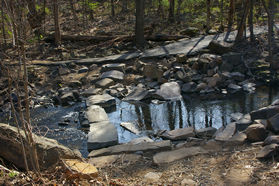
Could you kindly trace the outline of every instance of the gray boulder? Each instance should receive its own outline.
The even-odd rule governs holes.
[[[199,29],[195,27],[189,27],[179,33],[182,35],[185,35],[191,37],[197,36],[199,33]]]
[[[159,90],[157,90],[155,94],[161,98],[165,100],[172,100],[170,101],[178,100],[182,98],[181,93],[180,87],[178,83],[176,82],[167,82],[169,83],[165,83],[161,85]]]
[[[236,130],[236,123],[234,122],[229,124],[225,127],[225,129],[221,131],[216,131],[218,132],[215,137],[215,140],[220,141],[227,141],[235,134]]]
[[[223,41],[220,41],[214,40],[210,42],[208,48],[209,46],[209,50],[214,53],[222,55],[223,54],[230,52],[232,49],[233,45],[234,44]]]
[[[85,119],[87,119],[87,121],[85,122],[81,122],[81,125],[84,127],[88,126],[93,123],[97,123],[107,121],[109,121],[109,119],[104,109],[101,107],[97,105],[90,105],[92,106],[88,107],[86,112],[85,113]]]
[[[276,155],[277,153],[278,155],[279,145],[277,144],[269,144],[271,145],[264,146],[258,153],[256,157],[259,159],[271,158],[272,157]]]
[[[276,105],[272,106],[264,107],[258,110],[253,111],[250,113],[251,117],[252,122],[253,121],[259,119],[268,119],[279,113],[279,105]]]
[[[279,113],[275,115],[267,120],[267,128],[277,133],[279,132]]]
[[[182,85],[182,89],[181,89],[183,93],[193,93],[195,90],[197,85],[195,84],[197,83],[191,82],[187,83],[186,83]]]
[[[124,79],[124,73],[116,70],[110,70],[112,71],[108,71],[103,73],[102,74],[100,78],[102,79],[106,78],[110,78],[114,80],[118,80],[120,81]]]
[[[273,143],[275,144],[279,144],[279,136],[277,135],[271,135],[273,136],[268,136],[264,141],[264,145],[269,145]]]
[[[138,86],[136,87],[122,100],[127,101],[140,101],[144,99],[145,99],[148,94],[148,92],[145,88],[139,87]]]
[[[103,107],[112,107],[116,105],[116,101],[114,97],[113,97],[108,94],[105,94],[101,95],[95,95],[88,97],[88,99],[86,101],[86,105],[88,106],[95,105],[99,105]]]
[[[95,85],[97,88],[107,88],[113,85],[114,83],[115,82],[111,79],[109,78],[105,78],[103,79],[102,79],[96,82]]]
[[[37,152],[37,156],[39,157],[39,164],[41,169],[46,169],[55,165],[63,158],[67,158],[72,159],[77,158],[81,158],[81,155],[60,144],[55,140],[33,134],[33,137],[35,144]],[[19,135],[17,128],[9,125],[0,123],[0,157],[1,157],[13,163],[19,168],[25,169],[21,143],[20,142],[20,138],[22,138],[25,145],[27,143],[26,138],[23,130],[21,130]],[[32,165],[29,156],[27,156],[28,165],[32,170]]]
[[[260,124],[253,124],[249,126],[245,131],[245,132],[247,135],[247,139],[252,142],[256,142],[265,140],[266,136],[267,138],[267,133],[265,129],[264,125]]]
[[[199,129],[194,132],[196,132],[196,136],[199,137],[206,138],[210,138],[216,133],[217,129],[212,127],[206,127],[208,128]]]
[[[118,133],[116,127],[113,125],[108,121],[103,121],[105,122],[101,122],[95,123],[90,125],[90,131],[88,134],[87,147],[89,151],[106,147],[112,146],[118,144]]]
[[[108,64],[102,65],[101,73],[102,72],[114,70],[121,71],[121,72],[125,72],[125,67],[127,66],[123,63],[117,63],[113,64]]]
[[[169,131],[167,131],[161,134],[160,137],[165,138],[163,139],[176,140],[185,140],[190,137],[194,137],[195,135],[194,129],[193,127],[189,127],[187,128],[177,129]]]

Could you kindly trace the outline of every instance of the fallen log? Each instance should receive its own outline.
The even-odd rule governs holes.
[[[135,37],[134,35],[130,36],[131,35],[113,36],[95,36],[75,35],[61,35],[62,42],[63,41],[67,41],[78,42],[82,41],[87,42],[92,42],[96,43],[110,41],[113,43],[122,41],[123,42],[128,42],[133,41]],[[155,42],[164,41],[168,41],[177,40],[185,38],[185,36],[171,35],[157,34],[159,35],[145,36],[145,38],[146,40],[151,41],[157,41]],[[53,42],[54,40],[54,35],[52,34],[47,36],[46,36],[44,40],[47,42]]]

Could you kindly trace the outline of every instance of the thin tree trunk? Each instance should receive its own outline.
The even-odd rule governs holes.
[[[230,6],[228,18],[228,30],[230,31],[232,28],[232,26],[234,22],[235,7],[235,0],[230,0]]]
[[[77,24],[79,20],[78,19],[74,5],[74,0],[71,0],[69,1],[71,10],[75,21]]]
[[[113,19],[115,17],[115,13],[114,0],[111,0],[111,15]]]
[[[211,21],[210,22],[211,16],[211,9],[210,11],[211,5],[211,0],[205,0],[208,2],[206,4],[207,12],[206,27],[206,31],[208,32],[210,30],[211,26],[210,27]]]
[[[6,42],[7,37],[6,39],[5,25],[4,10],[4,0],[2,0],[1,3],[1,18],[2,26],[1,24],[2,28],[2,32],[3,40],[4,48],[7,44],[7,40]]]
[[[246,22],[248,14],[249,6],[249,1],[251,0],[246,0],[245,6],[244,7],[244,11],[242,17],[238,26],[238,32],[236,38],[236,42],[238,42],[242,40],[243,39],[243,35],[246,24]]]
[[[177,11],[176,13],[177,17],[177,22],[180,23],[180,19],[181,9],[182,0],[178,0]]]
[[[121,11],[122,13],[126,13],[128,10],[128,0],[122,0],[122,7]]]
[[[174,21],[174,14],[175,4],[175,0],[169,0],[169,21],[172,22]]]
[[[136,46],[140,48],[143,48],[145,43],[144,34],[144,2],[146,1],[142,0],[135,0],[136,2],[136,27],[135,32]]]
[[[224,18],[223,20],[224,14],[224,0],[221,0],[220,8],[221,10],[221,22],[220,20],[221,24],[221,28],[223,29],[221,29],[223,32],[224,24]]]
[[[249,22],[250,37],[251,42],[252,42],[255,40],[254,33],[253,22],[253,18],[254,14],[253,16],[254,4],[254,0],[250,0],[250,11],[248,23]]]
[[[53,8],[54,14],[55,30],[55,45],[58,46],[61,44],[61,35],[60,30],[59,17],[59,13],[58,4],[57,0],[53,0]]]

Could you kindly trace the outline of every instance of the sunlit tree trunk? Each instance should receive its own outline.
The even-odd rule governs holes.
[[[221,31],[225,30],[224,29],[224,0],[221,0],[220,7],[220,12],[221,16],[220,14],[221,20],[220,19],[221,24]]]
[[[246,22],[248,14],[249,6],[249,1],[251,0],[246,0],[244,7],[244,11],[238,26],[238,32],[236,38],[236,42],[238,42],[242,40],[243,39],[244,29],[245,31]]]
[[[136,21],[135,32],[136,46],[140,48],[143,48],[145,43],[144,34],[144,2],[146,1],[142,0],[135,0],[136,2]]]
[[[54,15],[55,31],[55,45],[58,46],[61,44],[61,35],[60,30],[59,17],[59,13],[58,4],[57,0],[53,0],[53,9]]]

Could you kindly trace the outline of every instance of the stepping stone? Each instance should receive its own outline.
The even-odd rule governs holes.
[[[128,96],[123,99],[125,101],[140,101],[144,99],[145,99],[148,94],[148,91],[145,89],[141,87],[135,87]]]
[[[93,150],[107,147],[112,146],[118,144],[118,133],[116,127],[113,125],[108,121],[104,121],[104,122],[95,123],[90,125],[90,131],[88,134],[87,147],[89,151]]]
[[[109,78],[105,78],[103,79],[102,79],[96,82],[95,85],[97,88],[107,88],[113,85],[114,83],[115,82],[111,79]]]
[[[171,148],[171,142],[168,140],[164,141],[152,142],[148,142],[136,144],[127,143],[127,144],[118,145],[93,151],[89,153],[88,157],[93,157],[109,155],[125,153],[133,153],[139,151],[143,151],[143,152],[147,151],[149,152],[153,151],[157,152],[159,151],[170,150]]]
[[[199,147],[186,147],[171,151],[163,152],[158,153],[153,156],[153,162],[156,164],[170,163],[171,162],[193,156],[200,154],[204,154],[208,153],[208,151],[198,146]]]
[[[180,87],[178,83],[176,82],[167,82],[169,83],[165,83],[161,85],[159,90],[156,91],[155,95],[158,96],[164,100],[168,100],[172,101],[181,99],[182,98],[181,93]]]
[[[89,124],[102,122],[107,121],[109,121],[109,119],[107,114],[103,108],[97,105],[93,105],[89,107],[88,107],[86,112],[85,113],[85,118],[87,119],[88,123]]]
[[[234,122],[229,124],[228,124],[223,131],[220,132],[216,134],[215,140],[220,141],[227,141],[235,134],[236,128],[236,123]]]
[[[87,101],[86,99],[86,104],[87,106],[96,105],[100,105],[102,107],[112,107],[116,105],[116,101],[114,97],[113,97],[108,94],[105,94],[101,95],[95,95],[88,97]]]
[[[102,74],[100,78],[102,79],[106,78],[110,78],[114,80],[120,80],[120,81],[124,79],[124,73],[116,70],[111,70],[113,71],[109,71],[102,73]]]
[[[129,122],[122,122],[120,125],[120,126],[133,133],[137,135],[140,133],[140,132],[134,124]]]
[[[176,140],[185,140],[190,137],[194,137],[195,135],[194,129],[193,127],[189,127],[187,128],[177,129],[175,130],[167,131],[161,134],[160,137],[165,138],[163,139]]]
[[[126,64],[122,63],[117,63],[113,64],[108,64],[102,65],[102,66],[101,72],[112,71],[110,70],[115,70],[123,72],[125,71]]]

